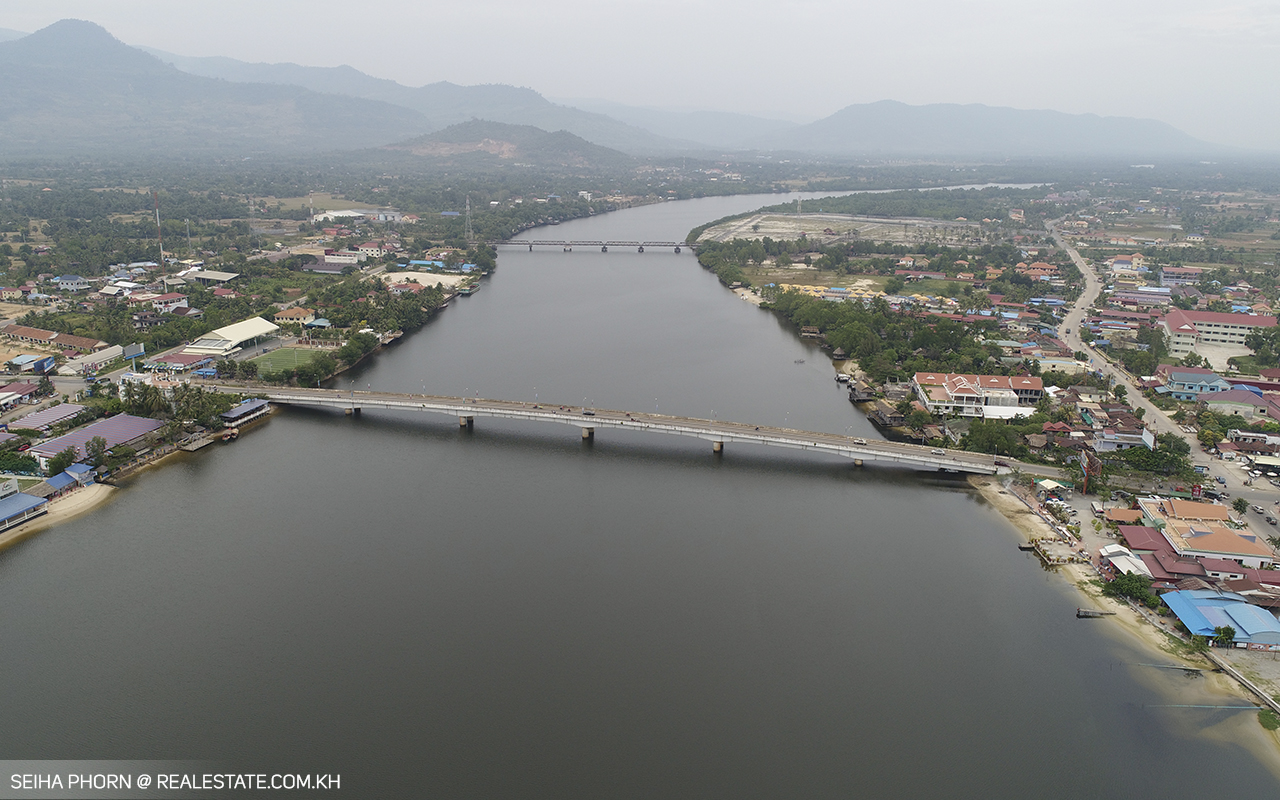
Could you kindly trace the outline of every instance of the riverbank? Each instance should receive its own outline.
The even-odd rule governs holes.
[[[1054,569],[1080,596],[1081,606],[1115,613],[1091,624],[1104,624],[1110,633],[1138,646],[1153,658],[1165,662],[1171,659],[1184,666],[1202,670],[1207,685],[1215,694],[1256,705],[1260,702],[1249,690],[1221,671],[1208,659],[1191,653],[1182,637],[1176,632],[1172,618],[1165,619],[1136,609],[1132,605],[1102,594],[1097,582],[1101,576],[1091,562],[1056,565]],[[1028,543],[1046,537],[1057,538],[1058,532],[1006,487],[999,477],[973,475],[967,480],[981,498],[1009,522]],[[1256,715],[1242,715],[1212,731],[1196,731],[1216,738],[1232,741],[1244,747],[1280,779],[1280,732],[1268,731],[1258,724]],[[1247,716],[1249,724],[1239,724]]]
[[[95,483],[53,500],[49,503],[47,512],[41,516],[0,534],[0,550],[5,549],[38,533],[96,509],[113,498],[116,492],[114,487]]]

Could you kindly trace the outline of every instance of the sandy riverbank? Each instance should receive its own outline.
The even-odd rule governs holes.
[[[1256,705],[1258,700],[1246,689],[1224,673],[1211,671],[1215,667],[1208,660],[1185,654],[1176,647],[1172,618],[1145,617],[1127,604],[1103,595],[1093,583],[1098,577],[1091,564],[1068,564],[1057,567],[1056,571],[1078,592],[1082,607],[1112,611],[1116,614],[1101,620],[1111,634],[1138,645],[1160,663],[1177,663],[1205,670],[1206,686],[1214,693],[1233,700],[1240,699]],[[970,485],[1028,541],[1058,534],[1020,499],[1009,491],[998,476],[975,476],[969,478]],[[1262,728],[1253,714],[1234,716],[1228,721],[1196,733],[1243,746],[1280,779],[1280,736]]]
[[[478,280],[480,276],[475,275],[442,274],[410,271],[392,272],[385,273],[381,276],[384,282],[388,284],[415,282],[425,286],[435,286],[442,283],[446,288],[455,288]]]
[[[113,487],[102,484],[93,484],[51,501],[45,514],[21,525],[0,534],[0,549],[6,548],[35,534],[86,513],[106,503],[115,495],[116,491]]]

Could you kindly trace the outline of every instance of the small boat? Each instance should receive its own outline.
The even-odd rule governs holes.
[[[805,359],[797,359],[793,361],[796,364],[803,364],[805,363]]]
[[[232,428],[227,430],[223,433],[221,438],[223,442],[232,441],[238,438],[240,432],[238,428]]]
[[[1019,544],[1018,547],[1019,551],[1031,552],[1035,551],[1036,548],[1034,544],[1027,543],[1029,544]]]
[[[1076,608],[1076,618],[1097,618],[1105,616],[1113,615],[1117,612],[1080,608]]]
[[[848,383],[850,379],[850,376],[842,373],[843,374],[837,374],[835,377],[836,382],[841,383]]]

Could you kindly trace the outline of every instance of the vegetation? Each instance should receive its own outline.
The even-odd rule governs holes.
[[[1105,596],[1131,599],[1152,608],[1157,608],[1161,603],[1160,599],[1151,590],[1151,581],[1136,574],[1124,574],[1109,582],[1104,585],[1102,591]]]

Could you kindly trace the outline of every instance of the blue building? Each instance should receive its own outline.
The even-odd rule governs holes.
[[[1162,595],[1162,599],[1193,635],[1214,637],[1216,628],[1228,626],[1236,630],[1235,640],[1237,647],[1259,650],[1280,650],[1280,622],[1273,613],[1263,608],[1249,604],[1243,595],[1209,589],[1171,592]]]

